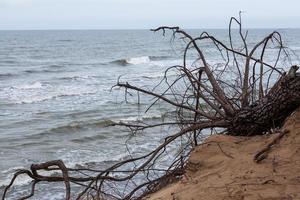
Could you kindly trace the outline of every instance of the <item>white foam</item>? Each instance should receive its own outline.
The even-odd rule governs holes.
[[[24,167],[13,167],[11,168],[10,168],[1,172],[3,174],[8,174],[4,179],[3,181],[0,181],[0,187],[9,185],[13,177],[14,173],[21,169],[24,169]],[[13,185],[16,186],[22,186],[30,183],[33,180],[26,174],[20,174],[16,180],[15,180]],[[55,174],[55,172],[42,171],[44,172],[42,174],[46,176],[52,176],[50,175]]]
[[[136,65],[141,64],[145,64],[150,62],[150,58],[147,56],[143,56],[139,57],[135,57],[127,59],[126,60],[127,63],[130,64]]]
[[[43,87],[41,83],[39,82],[33,82],[35,83],[20,85],[15,86],[13,87],[19,89],[23,90],[38,89]]]
[[[160,114],[146,114],[141,118],[146,119],[157,119],[162,117],[162,115]]]
[[[142,121],[146,119],[155,119],[160,118],[163,116],[160,114],[156,114],[152,113],[154,114],[146,114],[139,116],[132,116],[124,118],[117,119],[113,120],[113,121],[117,123],[122,122],[131,122]]]
[[[119,122],[130,122],[137,121],[141,120],[141,118],[137,116],[130,116],[132,117],[123,118],[119,119]]]
[[[88,163],[98,163],[108,161],[118,161],[124,158],[128,155],[125,151],[125,148],[123,152],[114,150],[112,150],[116,148],[112,148],[111,150],[107,149],[100,152],[94,151],[96,150],[80,149],[72,150],[64,148],[57,151],[57,157],[58,157],[63,160],[65,164],[69,167],[75,167],[78,165],[84,165]],[[120,148],[117,150],[121,150]],[[115,144],[110,144],[113,145]]]
[[[154,66],[167,67],[178,65],[182,65],[182,59],[176,59],[174,60],[165,60],[151,61],[150,65]]]
[[[1,173],[6,174],[7,173],[11,173],[15,171],[23,168],[24,167],[18,166],[20,167],[12,167],[2,171]]]
[[[62,79],[66,79],[77,80],[81,81],[82,80],[95,80],[95,76],[87,75],[75,75],[73,76],[68,76],[60,78]]]
[[[17,179],[15,180],[14,185],[15,186],[21,186],[29,183],[33,180],[30,177],[24,174],[20,174],[22,175],[19,175]],[[2,186],[6,186],[10,183],[14,173],[12,172],[10,173],[9,174],[6,178],[5,177],[3,181],[0,181],[0,187]],[[0,172],[3,173],[5,172]]]
[[[86,86],[75,85],[73,86],[62,85],[58,86],[46,85],[42,85],[40,82],[29,85],[26,85],[9,87],[5,88],[2,90],[0,90],[0,95],[1,99],[10,103],[19,104],[40,102],[53,99],[60,97],[67,96],[81,96],[91,94],[95,94],[100,89]]]

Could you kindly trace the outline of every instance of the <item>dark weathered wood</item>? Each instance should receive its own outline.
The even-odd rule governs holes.
[[[299,70],[297,66],[292,66],[288,74],[284,75],[274,86],[266,96],[259,101],[252,105],[243,109],[236,113],[235,117],[231,121],[231,125],[228,129],[230,135],[245,135],[249,136],[254,135],[263,134],[263,132],[270,130],[270,128],[281,126],[283,122],[300,104],[300,75],[295,71]]]

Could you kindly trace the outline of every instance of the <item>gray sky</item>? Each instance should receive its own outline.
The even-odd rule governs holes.
[[[244,26],[250,28],[300,28],[300,0],[197,0],[0,0],[0,29],[103,29],[147,29],[163,25],[177,25],[186,28],[227,28],[229,17],[238,15],[239,10],[244,11],[243,18]]]

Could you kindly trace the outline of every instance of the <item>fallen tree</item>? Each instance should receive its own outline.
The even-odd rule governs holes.
[[[241,19],[232,17],[229,24],[228,41],[222,41],[205,32],[195,37],[178,27],[171,27],[163,26],[151,31],[155,32],[162,31],[164,35],[169,30],[172,34],[172,38],[179,38],[187,44],[183,50],[183,64],[170,67],[165,71],[165,75],[161,82],[151,91],[119,80],[115,87],[124,88],[126,94],[133,91],[138,94],[142,93],[154,97],[154,101],[148,109],[162,101],[176,110],[176,117],[174,121],[155,124],[146,124],[142,122],[133,123],[117,123],[112,125],[126,127],[135,132],[159,126],[174,126],[178,127],[178,132],[171,134],[154,150],[144,155],[119,162],[104,170],[85,168],[68,169],[61,160],[38,164],[33,164],[30,169],[19,170],[14,175],[10,183],[4,190],[2,198],[4,200],[17,177],[22,174],[28,175],[32,180],[30,193],[19,199],[24,199],[34,196],[36,183],[45,182],[60,182],[65,184],[66,199],[139,199],[152,192],[175,180],[183,174],[186,160],[192,146],[198,145],[198,139],[205,130],[231,135],[248,136],[264,134],[272,129],[280,127],[283,122],[300,104],[300,76],[297,72],[298,66],[292,65],[289,59],[291,54],[288,48],[283,45],[281,34],[275,31],[269,34],[255,44],[248,44],[247,38],[248,32],[243,32]],[[184,142],[168,166],[162,169],[157,167],[158,160],[165,156],[168,145],[185,136]],[[216,63],[211,63],[204,45],[208,45],[215,50],[211,53],[220,58]],[[76,194],[71,192],[72,185],[77,185],[81,187]],[[168,76],[170,72],[176,73],[176,78],[171,80]],[[43,175],[43,171],[56,172],[56,175]],[[156,92],[156,88],[164,86],[165,90],[161,92]],[[194,58],[194,62],[188,63],[188,57]],[[291,66],[288,69],[286,63]],[[237,29],[232,28],[236,25]]]

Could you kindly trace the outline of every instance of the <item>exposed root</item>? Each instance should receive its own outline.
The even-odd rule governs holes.
[[[256,163],[258,163],[265,159],[266,157],[267,159],[268,154],[271,150],[272,147],[279,142],[281,138],[289,132],[288,130],[280,131],[279,129],[277,132],[279,133],[273,140],[257,153],[254,157],[255,158],[253,158]]]
[[[31,194],[20,199],[25,199],[34,195],[35,185],[41,182],[60,182],[65,184],[66,195],[65,199],[138,199],[142,196],[156,190],[181,176],[184,169],[187,158],[192,147],[198,144],[199,139],[204,132],[219,133],[234,135],[249,135],[262,134],[272,128],[279,127],[287,116],[300,105],[300,77],[297,72],[298,67],[289,62],[290,51],[283,45],[280,33],[274,31],[253,45],[249,45],[247,39],[248,32],[242,30],[241,15],[239,19],[231,18],[229,25],[229,41],[222,41],[205,32],[195,37],[178,27],[160,27],[151,31],[171,32],[174,39],[179,37],[186,45],[183,51],[183,64],[170,67],[165,71],[165,77],[152,90],[126,82],[122,82],[120,78],[115,86],[124,89],[126,102],[128,94],[147,95],[153,98],[153,102],[146,111],[150,109],[156,104],[160,103],[176,113],[172,121],[150,124],[142,122],[132,123],[116,123],[111,125],[125,127],[134,133],[161,126],[175,127],[178,131],[167,136],[162,143],[153,150],[145,155],[134,157],[118,162],[105,170],[85,168],[67,168],[61,160],[32,165],[30,170],[21,170],[15,173],[10,183],[5,189],[2,198],[4,200],[17,177],[24,173],[32,179]],[[169,166],[160,166],[160,161],[170,156],[167,150],[172,142],[181,141],[176,153],[171,159]],[[274,144],[280,140],[286,132],[282,132],[275,140],[253,157],[256,162],[263,160]],[[56,175],[41,175],[41,171],[56,172]],[[222,147],[218,144],[219,149],[228,157],[233,160],[232,156],[223,151]],[[234,41],[234,24],[239,29]],[[175,72],[176,78],[170,78],[169,72]],[[74,185],[80,188],[75,191],[70,189]],[[194,59],[194,63],[188,64],[188,58]],[[291,66],[290,71],[286,73],[286,66]],[[216,59],[216,63],[211,63],[211,59]],[[158,88],[163,88],[163,91],[157,91]],[[210,48],[206,48],[208,44]]]

